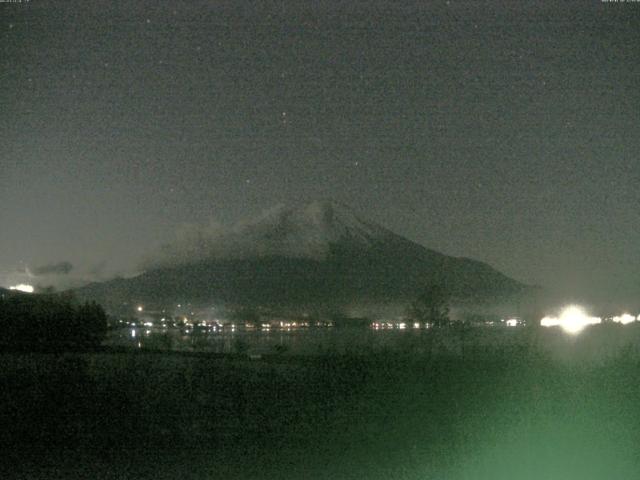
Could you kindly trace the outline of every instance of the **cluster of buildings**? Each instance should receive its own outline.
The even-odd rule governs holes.
[[[170,307],[153,309],[141,304],[133,307],[128,314],[110,318],[112,328],[134,328],[138,327],[168,329],[179,329],[188,333],[194,331],[224,332],[229,331],[287,331],[312,328],[370,328],[374,330],[417,330],[428,329],[433,326],[427,322],[413,322],[402,316],[375,320],[365,317],[348,317],[337,315],[323,317],[306,313],[296,314],[275,314],[267,310],[254,309],[250,311],[239,309],[223,309],[214,307],[204,308],[196,308],[189,304],[179,304]],[[514,327],[524,325],[524,321],[518,318],[510,318],[499,320],[487,320],[476,324],[480,326],[499,326]]]
[[[255,331],[288,330],[307,328],[326,328],[335,326],[337,321],[326,319],[313,319],[306,316],[296,319],[267,315],[247,315],[225,312],[215,312],[214,308],[208,310],[196,309],[190,309],[191,305],[178,304],[174,310],[165,309],[150,310],[141,305],[136,306],[132,314],[112,317],[110,321],[112,328],[134,328],[139,327],[169,329],[181,329],[188,333],[195,330],[200,331],[218,332],[231,331]]]
[[[179,304],[166,308],[151,309],[141,305],[134,305],[129,314],[110,318],[112,328],[139,327],[169,329],[180,329],[188,333],[196,330],[214,332],[237,331],[269,331],[273,330],[286,331],[299,329],[341,327],[363,327],[375,330],[420,330],[432,328],[429,322],[416,322],[401,316],[388,319],[348,318],[335,315],[325,318],[304,313],[300,314],[275,314],[269,310],[260,308],[248,310],[241,307],[224,309],[218,307],[196,308],[189,304]],[[588,315],[580,306],[568,306],[556,316],[547,316],[535,323],[545,327],[559,327],[570,333],[577,333],[589,325],[605,323],[614,323],[624,325],[640,321],[640,317],[625,313],[621,315],[606,317],[596,317]],[[482,318],[478,317],[472,322],[462,322],[477,327],[515,328],[525,326],[529,323],[520,317],[498,318]]]

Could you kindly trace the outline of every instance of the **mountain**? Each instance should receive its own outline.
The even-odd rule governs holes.
[[[369,303],[390,304],[411,301],[425,284],[437,281],[450,291],[457,302],[497,302],[525,292],[529,287],[511,279],[484,263],[466,258],[451,257],[426,248],[378,225],[359,218],[349,207],[335,202],[315,202],[297,207],[279,207],[252,221],[239,224],[229,230],[193,231],[174,244],[166,245],[153,259],[148,260],[145,272],[135,277],[91,284],[76,291],[79,297],[98,301],[109,307],[128,302],[160,303],[189,302],[203,304],[219,302],[250,305],[309,306],[319,305],[340,306]]]

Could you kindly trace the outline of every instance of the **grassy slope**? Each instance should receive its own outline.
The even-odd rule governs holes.
[[[638,467],[640,361],[631,353],[586,366],[564,363],[533,350],[468,351],[464,358],[390,354],[289,359],[285,363],[211,359],[178,355],[123,354],[1,355],[0,394],[3,478],[258,478],[541,479],[634,479]]]

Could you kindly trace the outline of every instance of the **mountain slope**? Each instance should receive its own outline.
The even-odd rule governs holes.
[[[362,220],[347,207],[333,202],[316,202],[297,208],[280,207],[252,222],[240,224],[228,231],[207,235],[199,232],[175,244],[166,246],[145,272],[137,277],[90,285],[77,291],[79,296],[100,301],[108,306],[125,302],[219,302],[289,306],[314,305],[340,306],[360,302],[392,303],[410,301],[425,283],[435,282],[445,285],[458,301],[496,301],[522,292],[527,288],[483,263],[469,259],[449,257],[412,242],[378,225]]]

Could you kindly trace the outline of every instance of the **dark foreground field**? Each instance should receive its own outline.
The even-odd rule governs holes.
[[[300,479],[583,479],[631,479],[640,477],[640,368],[638,356],[629,349],[590,363],[565,362],[532,348],[468,349],[463,355],[405,355],[395,352],[254,360],[179,354],[126,353],[60,354],[0,354],[1,478],[48,479],[207,479],[211,478]]]

